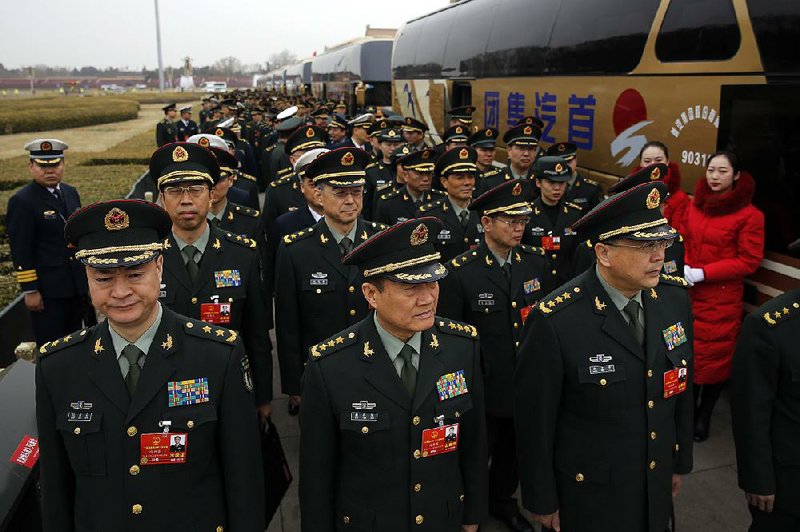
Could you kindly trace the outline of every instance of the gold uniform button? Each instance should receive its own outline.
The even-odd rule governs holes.
[[[192,429],[194,426],[195,425],[193,420],[189,420],[188,422],[187,420],[187,428]]]
[[[348,290],[350,293],[354,293],[355,291],[355,287],[351,285],[352,286],[349,286]]]
[[[517,308],[517,304],[516,301],[511,302],[512,308],[516,309]]]
[[[459,411],[455,411],[454,416],[456,418],[460,418],[460,413]]]
[[[143,508],[141,504],[134,504],[132,507],[132,512],[134,515],[138,515],[142,513],[143,509]]]
[[[198,300],[196,297],[192,297],[191,302],[193,303],[191,304],[196,304]]]
[[[647,374],[648,378],[652,378],[653,376],[653,371],[652,369],[648,369]]]
[[[343,520],[344,524],[349,524],[350,522],[350,517],[346,515],[344,517],[343,515]]]
[[[459,498],[459,499],[462,503],[464,500],[464,494],[461,494]]]
[[[578,482],[583,482],[585,479],[584,475],[582,473],[578,473],[577,475],[576,473],[575,480]]]
[[[513,326],[515,329],[519,328],[519,326],[518,322],[514,322],[513,325]]]
[[[421,453],[419,449],[418,449],[414,451],[413,456],[415,459],[419,459],[421,455]]]
[[[650,470],[654,470],[656,467],[656,463],[655,461],[651,461],[649,464],[649,468]]]
[[[602,386],[606,386],[607,384],[607,380],[605,378],[601,378],[599,382],[600,385]]]
[[[79,435],[81,432],[81,431],[80,427],[75,427],[74,431],[73,431],[75,435]]]
[[[367,426],[362,426],[361,430],[362,434],[368,434],[369,432],[369,427]]]
[[[414,416],[414,417],[412,420],[413,425],[419,425],[419,424],[421,420],[419,416]]]
[[[554,269],[551,271],[552,275],[556,275],[557,274],[557,270]]]
[[[679,443],[678,445],[676,442],[675,447],[675,451],[679,451],[680,449]]]
[[[682,365],[685,366],[687,365],[687,361],[684,359],[682,359],[681,362]]]
[[[647,405],[649,409],[653,409],[655,404],[653,400],[649,400],[651,401],[648,401]]]
[[[322,292],[322,290],[318,288],[317,290],[316,288],[316,293],[319,294],[323,293]]]
[[[415,522],[417,525],[421,525],[424,521],[424,516],[422,515],[417,515],[415,518]]]
[[[354,316],[356,315],[356,311],[355,309],[351,309],[349,312],[350,316]]]
[[[650,438],[651,440],[655,440],[657,437],[657,433],[654,431],[650,433]]]
[[[413,488],[416,493],[420,492],[422,488],[421,484],[417,483],[418,484],[415,484]]]
[[[140,471],[140,467],[137,465],[132,465],[129,470],[130,474],[134,476],[138,475]]]
[[[557,259],[557,254],[552,254],[551,257],[553,259]]]
[[[137,433],[138,431],[136,427],[134,426],[130,426],[127,430],[127,435],[130,437],[134,437]]]

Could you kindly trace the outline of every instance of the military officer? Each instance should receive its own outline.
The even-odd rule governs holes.
[[[327,133],[329,137],[329,143],[327,147],[330,148],[344,141],[345,140],[348,126],[347,121],[343,115],[337,114],[331,114],[329,118],[327,126]]]
[[[542,131],[535,125],[523,123],[509,129],[503,136],[503,141],[506,143],[509,161],[502,179],[497,178],[491,181],[487,181],[485,186],[493,187],[495,183],[504,180],[506,176],[510,179],[524,179],[531,178],[533,173],[533,163],[536,158]]]
[[[241,335],[255,376],[255,399],[260,414],[264,419],[269,415],[272,396],[272,372],[271,347],[268,332],[272,325],[271,308],[265,300],[261,263],[255,241],[243,236],[220,230],[207,222],[211,190],[220,177],[218,163],[210,151],[198,145],[186,143],[162,147],[151,156],[150,173],[157,177],[163,203],[173,222],[172,230],[164,242],[164,268],[160,293],[160,303],[179,313],[214,324],[229,327]]]
[[[468,138],[467,145],[475,149],[478,157],[476,163],[479,170],[478,180],[477,178],[475,196],[477,196],[493,187],[484,185],[484,182],[491,184],[497,185],[504,181],[510,180],[510,176],[506,179],[500,175],[505,167],[503,164],[495,161],[496,147],[496,143],[499,133],[497,129],[493,128],[484,128],[476,131]]]
[[[486,392],[487,429],[490,461],[489,476],[489,513],[515,531],[533,531],[532,525],[523,517],[513,496],[519,483],[513,415],[513,375],[524,322],[531,309],[544,295],[540,281],[546,268],[543,250],[520,244],[531,211],[532,183],[528,180],[513,180],[499,185],[474,200],[470,208],[480,215],[485,239],[477,248],[452,259],[447,265],[450,273],[440,284],[446,296],[440,299],[438,310],[440,315],[466,322],[476,327],[481,338],[482,363]]]
[[[58,338],[80,327],[83,319],[90,320],[87,324],[94,324],[93,313],[88,311],[86,276],[82,268],[72,260],[74,252],[69,249],[63,235],[65,220],[81,206],[78,190],[63,182],[65,168],[64,152],[69,146],[59,139],[36,139],[23,146],[30,153],[28,167],[33,180],[13,195],[8,201],[6,220],[15,276],[24,294],[24,304],[30,312],[35,338],[39,344]]]
[[[677,235],[657,208],[668,193],[663,182],[639,185],[603,202],[575,223],[575,229],[592,237],[597,258],[595,266],[543,298],[529,315],[518,355],[514,384],[514,410],[523,503],[545,527],[574,532],[666,532],[674,497],[681,487],[681,477],[692,469],[693,404],[692,383],[692,314],[685,280],[660,273],[665,251]]]
[[[232,168],[237,162],[234,156],[227,151],[223,151],[215,148],[209,148],[214,154],[220,167],[220,178],[212,188],[209,208],[207,218],[211,224],[223,231],[246,236],[255,240],[259,246],[265,244],[260,224],[260,212],[250,207],[242,205],[229,199],[237,176]]]
[[[294,166],[296,174],[300,181],[300,190],[306,202],[305,206],[282,214],[273,222],[268,242],[274,246],[273,257],[277,251],[277,247],[286,235],[290,234],[315,225],[324,215],[321,199],[317,188],[314,184],[312,179],[305,175],[305,167],[318,157],[331,150],[324,148],[316,148],[305,152],[302,156],[298,157]]]
[[[284,149],[286,141],[290,135],[303,125],[302,121],[298,117],[292,116],[279,123],[275,128],[277,135],[277,140],[274,144],[270,144],[265,147],[261,157],[261,176],[265,187],[280,178],[291,172],[291,162],[289,161],[288,154]]]
[[[199,133],[198,124],[191,119],[192,106],[188,105],[180,108],[180,120],[175,122],[176,136],[176,140],[181,141],[185,141],[192,136]]]
[[[452,108],[449,110],[449,127],[458,126],[465,126],[467,130],[472,125],[473,121],[472,115],[475,111],[475,107],[469,105]]]
[[[343,266],[341,257],[384,226],[359,219],[363,199],[364,169],[368,161],[367,153],[356,148],[340,148],[321,155],[305,168],[305,178],[313,180],[321,200],[324,217],[312,227],[284,237],[276,258],[275,278],[281,281],[275,283],[277,349],[280,362],[282,391],[290,396],[290,413],[296,414],[301,400],[301,379],[309,348],[332,334],[357,322],[367,314],[367,304],[357,291],[362,279],[356,266]]]
[[[398,158],[396,164],[402,166],[405,172],[405,187],[381,194],[376,204],[373,217],[375,221],[388,225],[414,218],[419,207],[443,197],[443,193],[431,189],[435,158],[435,151],[426,147],[419,151],[412,151],[408,154]]]
[[[795,532],[800,529],[800,483],[797,464],[800,453],[800,419],[796,414],[800,408],[800,350],[800,329],[797,318],[800,314],[800,290],[794,289],[774,298],[745,318],[733,360],[733,372],[731,380],[731,402],[734,438],[736,445],[739,485],[744,490],[752,518],[750,532]]]
[[[374,310],[365,319],[313,346],[304,381],[300,452],[300,503],[303,532],[331,532],[350,528],[388,532],[426,531],[445,532],[475,532],[486,514],[487,461],[483,387],[481,375],[478,336],[475,327],[434,315],[439,293],[437,281],[447,273],[432,245],[431,237],[438,229],[438,222],[431,217],[400,223],[367,240],[343,259],[345,266],[357,265],[365,279],[360,291]]]
[[[421,150],[426,147],[425,138],[425,134],[428,130],[428,126],[423,122],[412,117],[406,117],[402,126],[402,131],[405,141],[413,150]]]
[[[156,125],[156,141],[157,147],[161,147],[167,144],[173,143],[177,141],[177,131],[174,122],[177,112],[176,103],[171,103],[161,108],[166,116]]]
[[[574,143],[564,142],[557,142],[549,147],[545,153],[548,156],[557,156],[563,158],[567,163],[571,170],[571,175],[570,179],[567,183],[567,189],[565,193],[565,200],[580,206],[586,213],[602,201],[603,197],[603,190],[598,182],[580,175],[577,170],[577,154],[578,148]]]
[[[77,331],[41,346],[36,367],[36,398],[44,532],[83,531],[185,529],[187,525],[199,530],[236,530],[257,532],[264,531],[264,487],[261,472],[261,451],[249,364],[237,332],[179,315],[158,302],[160,278],[164,267],[161,252],[172,222],[166,212],[152,203],[136,200],[119,200],[95,204],[73,214],[65,228],[66,239],[78,248],[77,257],[86,267],[93,304],[107,319],[97,326]],[[182,448],[170,449],[169,441],[179,438]]]
[[[526,229],[522,242],[545,249],[548,267],[547,273],[542,280],[546,293],[566,282],[573,276],[574,268],[572,263],[578,239],[571,225],[582,216],[582,210],[576,205],[564,201],[563,194],[570,175],[570,170],[565,161],[558,157],[542,157],[536,161],[534,170],[535,182],[542,194],[533,201],[533,213]]]
[[[366,113],[359,116],[348,122],[347,125],[351,134],[339,142],[331,145],[329,149],[335,149],[345,147],[354,147],[359,148],[371,154],[372,150],[372,146],[369,141],[369,134],[374,118],[372,114]]]
[[[209,120],[210,114],[210,109],[215,103],[212,98],[208,97],[202,97],[201,100],[202,109],[200,110],[199,115],[200,126],[202,126]]]
[[[377,149],[372,151],[378,155],[375,160],[367,165],[365,178],[364,215],[367,219],[371,218],[373,205],[377,194],[387,187],[391,187],[395,182],[395,167],[392,163],[391,154],[403,144],[401,130],[392,128],[385,128],[376,132],[374,137],[377,141]]]
[[[416,217],[425,216],[433,216],[440,220],[442,227],[434,238],[434,246],[441,255],[443,261],[447,261],[469,249],[477,246],[480,241],[482,230],[479,214],[469,208],[475,184],[477,169],[475,162],[478,157],[474,149],[467,147],[456,147],[446,152],[437,160],[434,170],[434,178],[439,180],[447,195],[443,198],[419,208]]]
[[[223,138],[214,134],[203,133],[190,137],[187,142],[197,144],[205,148],[209,148],[216,157],[220,166],[221,177],[228,178],[228,182],[226,198],[233,203],[256,210],[259,205],[259,196],[257,183],[253,177],[238,171],[238,161],[234,155],[235,149],[223,140]]]
[[[315,110],[310,115],[314,121],[314,125],[318,127],[323,129],[327,127],[329,115],[327,109],[323,107]]]

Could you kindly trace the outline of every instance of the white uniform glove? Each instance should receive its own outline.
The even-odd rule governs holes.
[[[684,276],[689,284],[689,286],[693,286],[698,283],[704,281],[705,277],[704,272],[702,268],[693,268],[688,265],[684,265]]]

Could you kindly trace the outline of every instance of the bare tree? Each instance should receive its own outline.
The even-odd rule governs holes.
[[[236,57],[228,56],[220,59],[215,62],[213,68],[221,74],[228,76],[233,76],[242,72],[242,64]]]
[[[278,68],[285,65],[295,62],[297,59],[296,55],[288,50],[289,49],[285,49],[280,52],[272,54],[269,59],[270,68]]]

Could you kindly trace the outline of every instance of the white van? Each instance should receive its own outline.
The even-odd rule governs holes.
[[[223,92],[227,91],[227,82],[205,82],[204,88],[205,92],[212,93]]]

